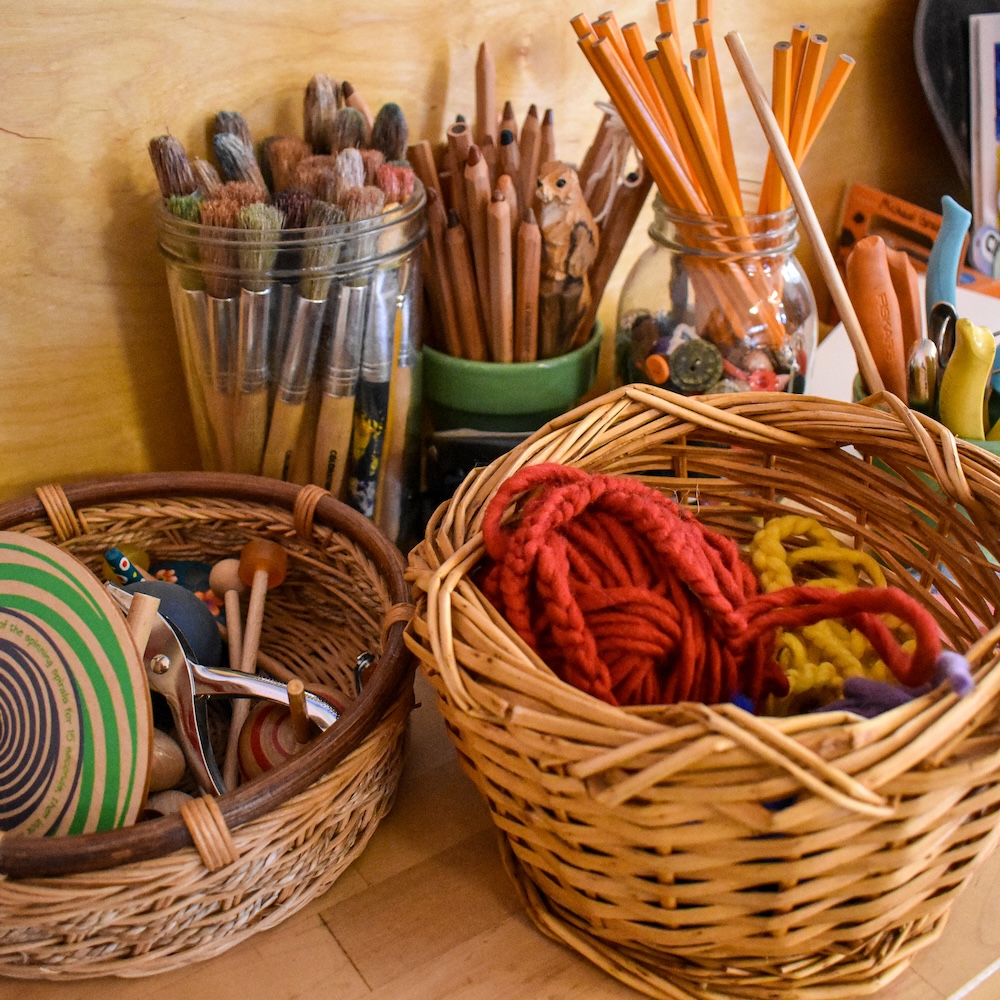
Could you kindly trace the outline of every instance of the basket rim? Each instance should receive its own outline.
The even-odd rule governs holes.
[[[406,622],[396,621],[388,628],[382,651],[360,695],[342,715],[339,722],[312,740],[308,748],[284,765],[216,799],[230,831],[260,817],[306,789],[357,748],[385,712],[405,681],[412,658],[402,641]],[[193,845],[189,830],[178,814],[108,831],[48,838],[0,835],[0,873],[10,878],[51,877],[100,870],[159,857]],[[292,511],[300,492],[310,487],[246,474],[207,472],[153,472],[84,480],[63,488],[73,508],[99,502],[202,495],[267,503]],[[314,522],[341,532],[366,552],[384,578],[393,605],[413,603],[405,578],[402,553],[365,517],[327,494],[315,505]],[[33,518],[45,517],[45,509],[36,495],[0,504],[0,530],[7,530]]]

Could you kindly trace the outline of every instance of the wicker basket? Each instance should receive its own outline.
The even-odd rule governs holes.
[[[776,394],[734,394],[693,400],[644,386],[626,386],[556,419],[504,458],[469,476],[450,502],[436,512],[408,567],[420,595],[407,640],[436,689],[462,764],[490,806],[507,866],[536,925],[644,994],[670,998],[853,998],[875,994],[940,934],[952,902],[1000,837],[1000,758],[998,633],[981,634],[1000,606],[1000,461],[881,395],[869,406]],[[631,475],[687,504],[708,525],[746,544],[763,520],[794,506],[881,557],[888,579],[920,600],[937,619],[949,645],[966,654],[976,669],[975,693],[958,700],[946,686],[867,722],[842,711],[778,718],[754,717],[731,705],[686,704],[632,709],[613,707],[561,682],[516,636],[469,578],[484,554],[480,527],[487,502],[504,479],[520,468],[549,460],[601,473]],[[791,796],[787,808],[764,808]]]
[[[49,838],[7,837],[0,846],[0,975],[28,978],[66,979],[108,975],[137,976],[164,971],[216,955],[261,929],[276,925],[329,887],[360,852],[391,805],[399,777],[412,693],[412,661],[401,636],[411,610],[400,553],[365,519],[319,489],[241,475],[194,473],[141,475],[38,490],[39,497],[0,506],[0,528],[23,532],[58,543],[97,570],[108,546],[131,540],[162,558],[212,560],[235,555],[252,536],[278,540],[289,552],[287,580],[268,596],[261,645],[273,675],[335,690],[346,705],[342,718],[286,764],[216,799],[194,799],[202,806],[185,819],[174,815],[103,833]],[[355,699],[354,660],[362,649],[381,653]]]

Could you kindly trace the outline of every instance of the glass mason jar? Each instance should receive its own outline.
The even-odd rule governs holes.
[[[648,382],[686,395],[738,391],[785,391],[802,393],[817,340],[816,303],[807,278],[795,256],[798,217],[794,207],[772,214],[731,217],[688,214],[669,207],[657,196],[654,201],[654,219],[648,231],[653,244],[644,251],[627,276],[619,299],[616,338],[617,375],[622,382]],[[749,189],[743,192],[746,204],[756,204],[756,193]]]
[[[406,538],[407,522],[415,512],[419,465],[421,302],[420,246],[426,233],[425,194],[418,181],[411,199],[372,218],[320,227],[267,231],[219,227],[188,221],[159,204],[156,213],[160,249],[164,259],[180,352],[203,468],[317,484],[371,519],[394,541]]]

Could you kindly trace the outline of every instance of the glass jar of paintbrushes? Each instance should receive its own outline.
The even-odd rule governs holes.
[[[733,217],[688,213],[669,207],[658,196],[654,201],[654,219],[648,231],[651,242],[627,275],[619,300],[616,339],[617,372],[622,382],[648,382],[688,395],[732,391],[804,391],[806,374],[817,343],[816,305],[809,282],[794,253],[798,242],[795,208]],[[743,202],[757,206],[756,191],[746,188]]]
[[[203,202],[198,221],[190,221],[162,203],[156,214],[183,367],[204,468],[247,473],[319,485],[373,519],[394,540],[405,534],[404,520],[412,509],[419,458],[420,260],[417,251],[426,233],[424,189],[418,180],[399,202],[380,204],[377,211],[322,213],[332,206],[319,200],[298,228],[283,228],[272,206],[258,203],[236,208],[234,218],[217,217],[218,202]]]

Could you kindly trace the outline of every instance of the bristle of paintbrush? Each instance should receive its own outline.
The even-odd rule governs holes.
[[[385,203],[385,194],[380,188],[373,186],[362,186],[348,189],[342,192],[338,203],[345,213],[346,221],[354,222],[375,217],[381,213]]]
[[[283,213],[284,219],[283,228],[290,230],[304,228],[307,223],[309,210],[314,200],[313,196],[306,190],[292,187],[275,194],[273,198],[273,205]]]
[[[348,148],[358,148],[367,144],[368,134],[368,128],[362,113],[354,108],[343,107],[335,114],[330,133],[330,150],[332,154]]]
[[[220,111],[215,116],[212,123],[212,137],[224,134],[234,135],[249,148],[253,149],[253,142],[248,123],[241,113],[233,111]]]
[[[182,144],[171,136],[165,135],[151,139],[148,145],[149,153],[157,179],[162,197],[167,198],[172,195],[188,195],[196,190],[197,184],[186,153]]]
[[[365,164],[360,150],[353,147],[349,147],[338,152],[336,163],[337,187],[338,191],[354,187],[359,187],[365,185]]]
[[[225,239],[206,239],[200,249],[202,263],[205,267],[205,285],[207,293],[215,298],[226,299],[236,294],[239,283],[231,272],[237,264],[232,246],[227,244],[231,236],[224,235]],[[228,230],[235,230],[242,206],[235,199],[217,198],[203,202],[201,209],[201,222],[205,226]]]
[[[203,200],[199,192],[187,195],[170,195],[167,200],[167,207],[171,214],[188,222],[199,223],[201,219],[201,205]]]
[[[266,146],[266,158],[271,174],[271,190],[276,193],[295,186],[295,169],[301,161],[312,154],[311,146],[303,139],[296,136],[277,136]]]
[[[386,204],[403,204],[409,200],[413,193],[415,182],[415,173],[408,165],[390,164],[384,164],[378,171],[376,184],[385,194]]]
[[[321,273],[336,264],[340,246],[336,241],[327,239],[316,239],[310,241],[303,251],[302,265],[303,275],[299,284],[300,293],[305,299],[322,300],[326,298],[332,279],[332,274]],[[316,199],[310,208],[307,218],[307,228],[320,229],[342,224],[345,220],[345,212],[341,207]]]
[[[212,198],[224,182],[213,164],[203,158],[196,158],[191,161],[191,168],[196,182],[197,188],[204,198]]]
[[[318,154],[303,158],[297,165],[294,174],[294,186],[306,190],[315,198],[325,201],[332,202],[336,200],[337,185],[336,168],[336,157],[328,154]]]
[[[365,175],[363,183],[369,185],[375,184],[377,175],[378,168],[384,164],[385,160],[384,154],[379,150],[369,148],[367,149],[361,149],[360,152],[364,165]]]
[[[231,133],[220,133],[213,138],[213,145],[221,176],[227,180],[253,183],[266,191],[267,187],[252,148],[236,135]]]
[[[268,197],[266,190],[253,183],[240,181],[227,181],[220,185],[211,198],[205,201],[214,201],[223,200],[234,204],[239,208],[247,205],[266,201]]]
[[[391,102],[383,105],[375,117],[369,141],[370,147],[381,151],[387,161],[398,160],[405,158],[409,135],[406,119],[399,105]]]
[[[278,247],[277,237],[284,224],[284,214],[273,205],[258,203],[243,207],[237,215],[237,226],[242,232],[242,240],[238,251],[239,267],[245,274],[241,280],[244,287],[252,291],[264,291],[268,286],[267,275],[274,265]]]
[[[304,139],[316,154],[328,153],[330,149],[330,136],[333,120],[342,103],[342,87],[325,74],[315,74],[309,82],[305,91],[303,108],[304,130]]]

